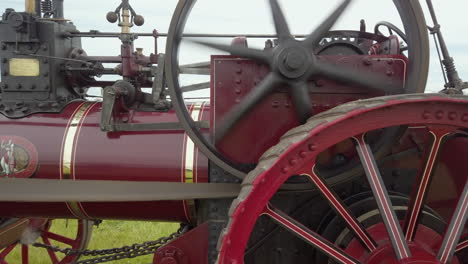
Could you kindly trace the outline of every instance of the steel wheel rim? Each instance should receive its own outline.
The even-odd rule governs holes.
[[[166,49],[167,60],[166,65],[167,82],[168,82],[170,96],[177,115],[183,127],[190,138],[208,158],[210,160],[231,174],[239,178],[245,178],[245,172],[240,169],[238,165],[229,160],[219,153],[210,141],[203,136],[200,130],[198,130],[187,109],[186,109],[182,93],[180,88],[178,71],[179,67],[178,60],[178,54],[185,25],[196,0],[180,0],[175,11],[170,25]],[[429,46],[426,26],[420,5],[417,1],[394,0],[395,5],[399,13],[405,27],[406,34],[410,36],[408,40],[408,47],[418,47],[409,50],[409,56],[410,62],[409,71],[410,77],[404,90],[408,93],[420,92],[424,91],[429,64]]]
[[[468,129],[468,115],[465,110],[468,103],[467,97],[452,97],[437,95],[410,95],[377,98],[341,106],[310,119],[308,124],[294,129],[289,132],[283,137],[282,142],[265,153],[257,168],[248,175],[243,184],[244,186],[239,196],[233,203],[230,210],[230,220],[220,239],[219,263],[243,263],[243,255],[250,235],[259,216],[267,215],[282,226],[301,227],[296,230],[297,234],[312,240],[313,236],[309,234],[300,232],[302,224],[292,222],[284,214],[270,207],[269,202],[271,198],[285,181],[292,175],[299,174],[309,174],[316,184],[322,183],[308,168],[315,162],[315,156],[322,151],[333,145],[330,141],[339,142],[345,137],[340,135],[332,140],[326,131],[334,131],[345,123],[363,121],[366,117],[371,120],[380,115],[387,117],[392,113],[405,109],[407,116],[384,121],[386,125],[424,124],[429,125],[440,124],[450,127]],[[395,222],[389,221],[387,230],[394,230],[394,247],[402,259],[408,256],[407,248],[404,244],[407,236],[411,237],[408,226],[404,229],[398,228]],[[468,203],[468,182],[460,199],[459,197],[459,213],[456,218],[458,226],[466,220]],[[451,236],[451,232],[444,233],[445,246],[440,247],[458,250],[467,247],[466,239],[457,244],[452,244],[458,239]],[[356,134],[361,134],[367,131],[380,128],[375,122],[367,122],[364,128],[355,128],[349,133]],[[324,243],[319,247],[326,248],[338,256],[344,252],[335,249],[318,236],[314,243]],[[442,263],[449,263],[450,255],[454,251],[440,250],[439,256]],[[374,247],[372,239],[368,240],[365,230],[360,235],[364,244],[370,248]],[[340,263],[360,263],[344,255]],[[396,219],[391,216],[393,211],[389,211],[384,219]],[[356,230],[361,231],[358,224]],[[412,114],[408,109],[415,110]],[[334,207],[339,209],[339,203]]]

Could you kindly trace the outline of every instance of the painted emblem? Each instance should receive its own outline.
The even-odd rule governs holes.
[[[31,142],[26,139],[22,137],[14,136],[0,136],[0,177],[4,177],[25,178],[31,177],[36,171],[38,166],[38,153],[35,147]]]

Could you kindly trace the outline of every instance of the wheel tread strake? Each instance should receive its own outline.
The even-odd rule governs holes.
[[[292,129],[283,136],[278,144],[272,147],[263,154],[256,168],[249,173],[242,183],[242,188],[238,197],[233,201],[229,210],[229,221],[227,225],[221,233],[218,242],[218,257],[217,264],[232,264],[227,262],[220,262],[220,258],[223,248],[223,243],[230,243],[226,239],[235,218],[238,210],[243,211],[242,204],[251,193],[254,187],[254,182],[264,173],[273,167],[281,157],[285,153],[289,150],[294,149],[296,145],[303,142],[310,135],[321,130],[330,125],[359,114],[373,110],[394,105],[405,104],[428,101],[447,101],[457,103],[464,103],[468,104],[468,97],[461,95],[427,94],[405,94],[400,95],[387,96],[355,101],[345,104],[339,106],[311,117],[305,124]]]

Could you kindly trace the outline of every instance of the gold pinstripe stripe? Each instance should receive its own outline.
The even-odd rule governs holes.
[[[72,174],[72,169],[74,165],[74,155],[76,147],[75,142],[79,134],[80,127],[84,118],[88,112],[95,103],[87,102],[82,104],[79,108],[72,116],[65,131],[62,149],[61,162],[61,179],[75,180],[74,172]],[[88,217],[84,211],[80,203],[75,201],[70,201],[66,203],[68,207],[74,216],[78,217],[83,219]]]
[[[196,177],[197,177],[195,172],[197,164],[196,163],[195,145],[193,141],[185,134],[186,139],[185,140],[184,175],[184,183],[196,183],[197,181]],[[191,116],[193,120],[200,120],[205,103],[199,102],[192,107]],[[184,202],[187,207],[189,220],[194,220],[196,216],[195,215],[195,204],[194,200],[188,200]]]

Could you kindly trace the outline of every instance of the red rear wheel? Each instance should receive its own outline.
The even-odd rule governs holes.
[[[417,95],[394,96],[375,98],[346,104],[311,118],[307,123],[288,132],[278,145],[267,151],[262,157],[256,169],[252,171],[244,181],[241,193],[233,203],[230,212],[230,222],[222,235],[218,262],[224,264],[243,263],[250,238],[260,217],[269,219],[282,229],[307,243],[310,247],[326,255],[329,263],[363,263],[367,264],[382,263],[466,263],[457,254],[467,247],[466,235],[463,235],[468,214],[468,186],[466,170],[453,178],[444,178],[445,182],[456,181],[451,216],[443,218],[429,208],[427,199],[429,191],[443,191],[443,186],[430,186],[435,174],[436,162],[447,139],[459,136],[466,137],[468,126],[468,97],[455,97],[422,94]],[[424,128],[431,139],[424,149],[418,176],[412,182],[413,190],[402,203],[400,196],[389,195],[388,187],[383,181],[379,168],[367,141],[366,134],[371,131],[394,126],[407,126]],[[315,171],[316,159],[320,153],[346,139],[353,140],[363,168],[363,178],[368,184],[373,205],[365,207],[361,204],[358,211],[354,210],[355,204],[345,203],[329,184]],[[280,187],[294,175],[301,175],[312,183],[344,224],[341,228],[337,225],[339,239],[328,240],[325,235],[316,232],[297,220],[296,215],[282,211],[275,204]],[[461,163],[466,163],[467,157],[460,157]],[[347,243],[341,243],[347,235]],[[307,263],[315,263],[312,259]],[[360,198],[357,203],[365,200]]]
[[[22,223],[27,222],[26,226],[22,225],[20,237],[10,244],[0,250],[0,264],[19,263],[25,264],[34,263],[37,258],[35,255],[38,251],[33,245],[36,241],[50,246],[58,246],[62,248],[82,249],[86,249],[88,243],[91,236],[92,228],[92,222],[84,220],[64,220],[32,219],[20,219],[8,223],[8,226],[4,226],[4,230],[17,228]],[[63,264],[74,263],[79,257],[75,255],[66,256],[60,253],[57,253],[51,250],[41,248],[40,250],[46,252],[51,264]],[[0,241],[4,238],[0,235]]]

